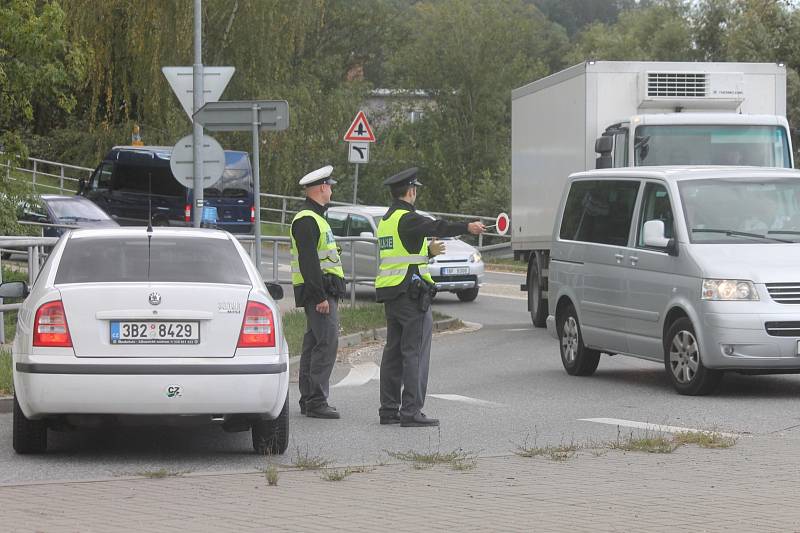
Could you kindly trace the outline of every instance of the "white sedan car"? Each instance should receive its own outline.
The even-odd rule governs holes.
[[[23,282],[0,284],[1,297],[27,297],[19,312],[16,336],[13,344],[14,380],[13,446],[17,453],[40,453],[46,451],[48,430],[106,423],[218,423],[227,431],[251,430],[254,449],[259,453],[283,454],[288,444],[288,352],[275,299],[283,295],[279,285],[265,284],[243,247],[228,232],[185,228],[118,228],[75,230],[61,237],[29,293]]]

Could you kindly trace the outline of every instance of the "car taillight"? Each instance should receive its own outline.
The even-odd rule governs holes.
[[[253,206],[251,206],[250,213],[250,220],[251,224],[255,223],[255,207]]]
[[[70,334],[62,301],[58,300],[43,304],[36,312],[33,330],[33,346],[44,347],[72,347],[72,343]]]
[[[187,222],[187,223],[191,221],[191,206],[190,204],[186,204],[184,208],[184,212],[185,222]]]
[[[275,335],[273,315],[272,310],[267,306],[261,303],[253,301],[248,301],[243,321],[237,346],[239,348],[264,347],[275,347]]]

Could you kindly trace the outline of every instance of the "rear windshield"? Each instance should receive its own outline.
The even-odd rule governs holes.
[[[82,238],[69,240],[62,255],[55,280],[56,284],[108,282],[184,282],[250,285],[250,279],[238,252],[233,243],[227,240],[200,238],[178,238],[166,236],[153,236],[149,245],[143,230],[143,236],[118,238]]]

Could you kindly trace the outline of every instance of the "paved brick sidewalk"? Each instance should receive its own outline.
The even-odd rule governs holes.
[[[665,455],[588,450],[562,463],[543,458],[500,457],[480,458],[474,470],[458,471],[442,466],[418,471],[407,464],[382,465],[339,481],[324,481],[318,472],[281,468],[278,486],[268,486],[263,474],[188,475],[161,479],[134,479],[0,486],[0,528],[4,531],[225,531],[248,530],[305,531],[594,531],[800,531],[800,448],[798,439],[776,436],[741,439],[732,449],[710,450],[687,446]]]

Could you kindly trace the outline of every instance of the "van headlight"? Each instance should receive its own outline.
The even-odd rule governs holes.
[[[477,252],[472,253],[469,258],[469,261],[473,263],[480,262],[481,260],[481,255],[480,253],[476,251]]]
[[[702,300],[729,301],[743,300],[746,301],[757,301],[759,298],[754,285],[751,281],[741,280],[713,279],[704,279],[702,286]]]

